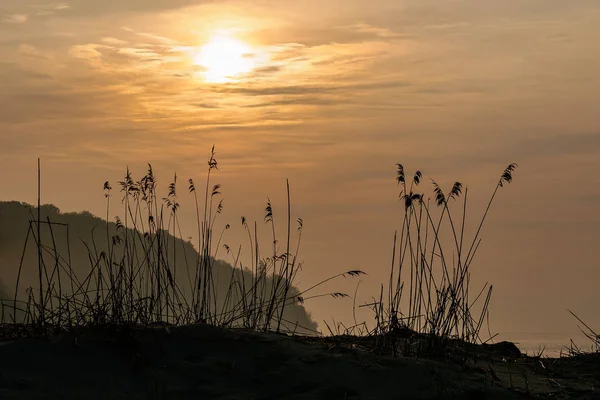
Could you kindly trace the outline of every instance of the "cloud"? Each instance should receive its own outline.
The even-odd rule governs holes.
[[[123,47],[116,50],[119,54],[127,55],[131,57],[143,59],[159,57],[159,54],[149,49],[141,48],[135,48]]]
[[[0,62],[0,79],[6,87],[11,87],[14,85],[21,87],[26,84],[30,84],[34,87],[39,87],[40,84],[48,80],[52,80],[52,76],[46,73],[42,73],[20,68],[16,63]]]
[[[18,48],[18,53],[29,58],[46,59],[46,60],[51,58],[50,56],[36,47],[30,44],[21,44]]]
[[[290,95],[302,95],[319,94],[335,92],[355,92],[365,90],[375,90],[396,89],[400,87],[409,87],[412,83],[405,81],[375,81],[371,82],[350,84],[341,84],[337,85],[333,84],[313,85],[286,85],[270,87],[257,88],[238,86],[223,86],[212,86],[211,90],[218,93],[234,93],[252,96],[267,96]]]
[[[242,107],[249,108],[277,107],[298,106],[339,106],[340,104],[339,99],[332,99],[309,97],[301,97],[301,98],[278,100],[268,102],[264,102],[247,105]]]
[[[68,10],[72,7],[68,4],[64,3],[59,3],[57,4],[44,4],[40,5],[30,6],[31,8],[39,10],[36,13],[37,16],[46,16],[53,15],[57,12]]]
[[[112,49],[112,47],[104,45],[96,44],[86,44],[82,45],[76,45],[71,47],[68,52],[69,56],[75,58],[91,61],[99,59],[102,57],[101,49]]]
[[[283,70],[283,66],[273,65],[272,66],[258,67],[253,70],[253,74],[260,75],[267,75],[277,73]]]
[[[129,44],[129,42],[119,39],[112,37],[103,37],[101,40],[102,42],[112,46],[121,46]]]
[[[136,0],[105,0],[101,1],[79,0],[71,0],[67,3],[54,3],[40,4],[40,0],[3,0],[3,4],[8,8],[18,7],[23,8],[29,8],[47,15],[60,11],[66,15],[73,17],[79,17],[102,16],[121,13],[140,12],[152,12],[176,9],[211,2],[210,0],[146,0],[142,1]]]
[[[219,108],[217,104],[205,103],[193,103],[189,105],[197,108],[206,109],[215,109]]]
[[[28,21],[28,15],[24,14],[11,14],[3,18],[3,22],[13,24],[22,24]]]
[[[377,37],[389,39],[390,38],[405,38],[411,36],[406,33],[399,33],[395,32],[388,28],[375,26],[362,22],[352,25],[339,27],[338,29],[347,30],[347,31],[361,33],[371,35]]]
[[[177,45],[178,42],[172,39],[162,36],[150,33],[144,32],[138,32],[137,35],[151,40],[161,44],[175,46],[173,45]]]

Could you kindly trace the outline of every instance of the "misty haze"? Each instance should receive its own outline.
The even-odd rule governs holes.
[[[600,91],[600,2],[593,0],[392,0],[264,1],[154,0],[63,1],[3,0],[0,9],[0,354],[0,399],[138,398],[143,399],[325,399],[600,398],[599,242],[600,236],[600,127],[596,105]]]

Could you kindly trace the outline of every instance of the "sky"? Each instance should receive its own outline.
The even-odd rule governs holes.
[[[367,302],[387,280],[394,229],[400,229],[401,215],[394,165],[401,162],[410,172],[419,169],[448,189],[455,180],[468,184],[472,217],[480,216],[501,172],[511,162],[520,164],[513,183],[501,191],[483,232],[483,243],[472,271],[474,284],[494,283],[491,330],[504,334],[531,333],[571,334],[578,331],[576,322],[566,310],[571,309],[600,330],[599,252],[600,228],[600,123],[596,115],[600,84],[600,3],[595,0],[386,0],[272,1],[117,0],[46,3],[41,0],[3,0],[0,15],[0,200],[36,201],[36,158],[43,162],[43,200],[65,210],[104,214],[103,182],[118,182],[128,166],[140,178],[151,162],[165,188],[176,171],[183,181],[203,179],[211,146],[215,144],[219,168],[214,181],[221,184],[225,202],[222,224],[239,225],[240,215],[262,223],[267,195],[274,201],[276,215],[285,216],[285,180],[290,179],[294,215],[302,217],[305,225],[301,256],[305,266],[297,284],[306,287],[332,275],[357,267],[365,271],[357,298]],[[306,304],[317,321],[350,320],[353,300],[322,298]],[[182,230],[194,234],[194,211],[189,198],[182,200]],[[357,281],[341,279],[322,289],[355,292]],[[244,231],[236,227],[226,239],[232,247],[242,244]],[[229,51],[236,62],[222,77],[222,54]]]

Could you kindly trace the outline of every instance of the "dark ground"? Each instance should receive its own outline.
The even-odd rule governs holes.
[[[98,328],[63,334],[50,339],[17,339],[0,343],[0,399],[229,399],[233,400],[302,399],[346,400],[389,399],[510,399],[533,398],[562,399],[600,399],[600,355],[558,359],[538,359],[517,355],[511,346],[475,347],[469,350],[468,363],[444,362],[426,359],[385,357],[373,354],[367,340],[347,338],[312,339],[237,330],[225,330],[204,325],[182,327],[130,328],[122,332]]]

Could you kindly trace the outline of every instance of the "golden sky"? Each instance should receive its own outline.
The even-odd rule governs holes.
[[[118,181],[128,165],[140,177],[150,161],[166,186],[173,173],[201,180],[211,145],[216,144],[226,209],[223,222],[237,223],[241,215],[260,222],[267,195],[284,211],[285,178],[291,181],[295,212],[305,220],[303,286],[348,269],[361,268],[368,272],[358,295],[367,301],[387,279],[393,231],[401,226],[394,175],[397,161],[448,186],[456,179],[469,185],[474,213],[481,212],[499,174],[510,161],[520,163],[515,183],[502,191],[484,233],[484,243],[473,271],[475,280],[495,284],[492,329],[502,332],[576,332],[578,327],[565,308],[579,311],[582,317],[599,326],[598,303],[600,216],[600,120],[597,116],[600,80],[600,3],[596,0],[332,0],[324,1],[78,0],[45,4],[37,0],[3,0],[0,18],[0,200],[35,201],[36,158],[41,156],[44,166],[44,200],[68,211],[87,209],[102,216],[104,180]],[[351,316],[352,301],[323,299],[307,305],[318,321]],[[328,288],[353,292],[356,282],[341,282]],[[233,229],[228,241],[233,245],[244,237]],[[184,229],[193,232],[193,223],[184,224]],[[180,212],[194,216],[191,207]],[[227,76],[218,68],[227,65]]]

